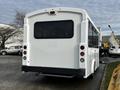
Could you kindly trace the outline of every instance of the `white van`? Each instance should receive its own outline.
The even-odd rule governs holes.
[[[120,48],[119,41],[117,40],[115,35],[114,32],[112,32],[110,37],[109,40],[110,45],[109,52],[110,57],[112,54],[115,55],[120,55]]]
[[[112,46],[110,46],[109,51],[110,56],[113,55],[120,55],[120,47]]]
[[[40,73],[45,75],[74,76],[81,76],[81,75],[85,78],[86,78],[94,73],[95,71],[99,66],[99,40],[100,32],[94,24],[88,15],[86,11],[82,9],[72,8],[67,8],[64,7],[60,8],[51,8],[40,10],[27,14],[25,18],[24,33],[24,39],[23,54],[22,67],[22,71],[29,72],[40,72]]]

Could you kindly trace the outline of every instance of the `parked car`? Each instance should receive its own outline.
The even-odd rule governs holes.
[[[111,46],[109,49],[109,53],[110,57],[112,55],[120,55],[120,47]]]
[[[5,47],[7,48],[3,49],[0,51],[2,55],[11,54],[17,54],[22,55],[22,46],[12,46],[8,47]]]

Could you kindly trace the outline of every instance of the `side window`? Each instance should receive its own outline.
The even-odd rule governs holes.
[[[91,47],[93,46],[92,41],[93,43],[92,39],[93,41],[92,31],[92,27],[90,22],[89,21],[88,30],[88,46]]]
[[[13,49],[16,48],[12,46],[8,49]]]
[[[95,29],[94,27],[93,32],[93,43],[94,47],[98,47],[98,42],[99,38],[98,40],[98,34],[96,30]]]
[[[18,49],[19,49],[19,46],[16,46],[13,48]]]
[[[98,45],[99,35],[95,28],[89,20],[88,27],[88,45],[89,47],[93,47],[98,48]]]

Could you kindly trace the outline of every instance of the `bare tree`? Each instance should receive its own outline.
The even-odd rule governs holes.
[[[7,40],[11,37],[16,34],[16,35],[21,34],[22,34],[22,31],[20,31],[21,27],[22,29],[24,25],[24,22],[25,12],[23,11],[14,10],[16,11],[15,18],[13,23],[8,25],[9,26],[11,26],[6,28],[7,27],[0,27],[0,49],[4,49],[5,48],[5,44]],[[15,27],[13,28],[10,27]],[[20,32],[21,32],[21,33],[20,34]],[[20,40],[21,40],[21,39],[20,38]]]
[[[25,11],[24,13],[24,11],[20,11],[16,10],[15,20],[14,21],[14,25],[19,28],[23,28],[24,24]]]
[[[8,28],[0,28],[0,38],[1,40],[0,45],[1,49],[4,49],[5,47],[5,43],[10,37],[19,32],[19,31],[14,28],[6,27]]]

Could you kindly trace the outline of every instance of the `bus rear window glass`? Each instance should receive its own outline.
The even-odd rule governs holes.
[[[53,38],[51,39],[62,38],[72,38],[73,36],[74,31],[73,28],[74,28],[73,21],[71,20],[64,20],[60,21],[52,21],[40,22],[36,22],[34,26],[34,37],[37,39],[50,39]]]

